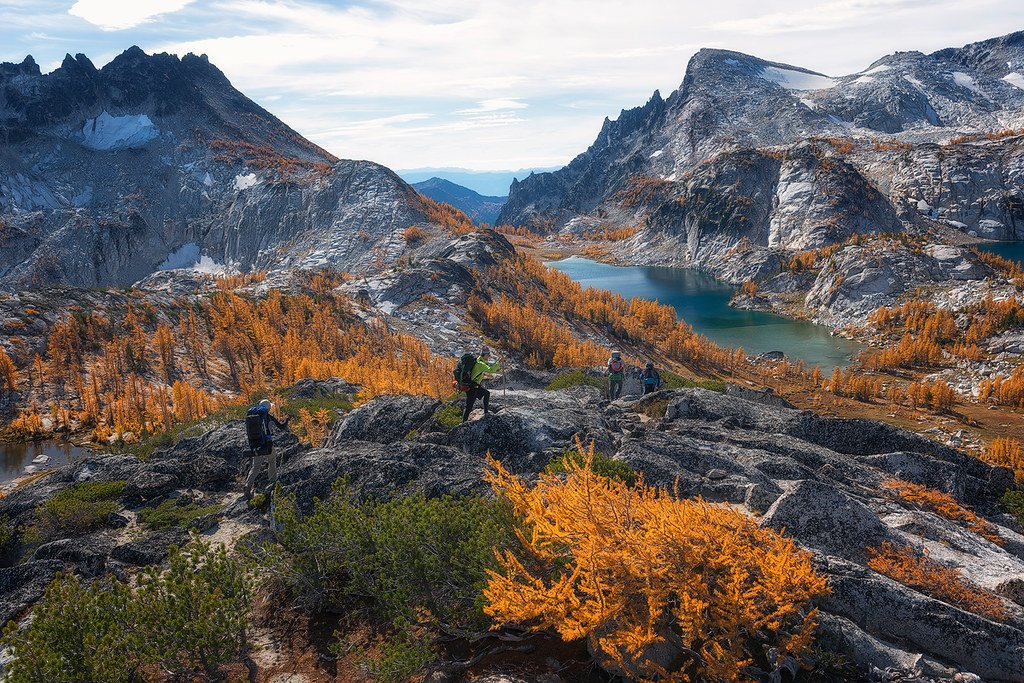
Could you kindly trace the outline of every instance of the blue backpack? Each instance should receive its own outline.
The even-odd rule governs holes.
[[[246,432],[249,446],[252,451],[258,455],[269,455],[272,451],[272,440],[269,431],[269,410],[262,406],[254,406],[247,410],[245,421]]]

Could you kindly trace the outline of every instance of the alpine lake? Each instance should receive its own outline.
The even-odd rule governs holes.
[[[93,451],[75,445],[66,441],[52,440],[48,441],[24,442],[0,442],[0,485],[9,483],[18,478],[66,464],[77,458],[93,455]]]
[[[801,359],[808,365],[820,367],[823,374],[830,374],[835,367],[845,367],[851,364],[853,356],[865,347],[858,343],[831,334],[830,328],[765,312],[737,310],[728,305],[737,287],[700,271],[688,268],[628,266],[613,266],[575,256],[545,264],[565,274],[584,287],[607,290],[627,298],[638,297],[672,306],[680,319],[691,325],[695,333],[704,335],[721,347],[741,347],[749,356],[779,350],[792,360]],[[1024,263],[1024,241],[976,244],[976,248]]]
[[[674,307],[678,317],[692,327],[694,332],[703,335],[721,347],[742,348],[749,356],[779,350],[792,360],[801,359],[808,365],[820,367],[823,374],[830,374],[835,367],[845,367],[852,362],[852,356],[864,348],[861,344],[833,335],[827,327],[768,313],[735,309],[728,305],[737,287],[695,269],[639,266],[612,266],[573,256],[563,260],[544,263],[569,276],[582,286],[611,291],[626,298],[638,297]]]

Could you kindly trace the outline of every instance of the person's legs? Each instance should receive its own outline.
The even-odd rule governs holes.
[[[479,390],[482,396],[483,402],[483,407],[485,414],[489,412],[489,390],[481,387]]]
[[[477,396],[477,387],[471,387],[466,393],[466,406],[463,415],[463,422],[467,421],[473,409]]]
[[[622,380],[610,380],[610,397],[613,401],[620,397],[622,392],[623,382]]]
[[[277,456],[276,452],[272,452],[268,457],[268,482],[272,487],[275,483],[277,478]]]
[[[246,497],[251,497],[254,484],[262,468],[266,456],[255,455],[252,459],[251,468],[245,483],[244,489]]]

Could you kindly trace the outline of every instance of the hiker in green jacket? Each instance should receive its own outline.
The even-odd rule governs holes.
[[[619,351],[612,351],[607,367],[609,382],[609,399],[614,401],[621,396],[623,384],[625,376],[625,365],[622,359]]]
[[[466,405],[463,415],[463,422],[467,421],[477,399],[482,397],[484,413],[491,412],[489,408],[489,391],[480,385],[484,374],[491,374],[496,372],[500,363],[495,359],[493,365],[488,365],[487,361],[490,357],[490,348],[485,345],[481,349],[478,357],[471,372],[469,388],[466,392]]]

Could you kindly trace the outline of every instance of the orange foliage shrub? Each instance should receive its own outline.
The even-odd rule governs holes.
[[[909,503],[928,510],[954,521],[989,540],[998,544],[1005,543],[998,534],[995,526],[963,507],[950,495],[915,483],[899,480],[889,480],[881,483],[882,488],[892,491],[898,496]]]
[[[463,212],[443,202],[437,202],[430,198],[417,193],[412,208],[425,216],[428,222],[445,228],[453,234],[460,235],[473,231],[476,227],[472,220]]]
[[[981,458],[988,464],[1012,468],[1015,473],[1015,479],[1018,484],[1024,484],[1024,447],[1019,440],[1008,438],[997,438],[988,444]]]
[[[487,480],[524,521],[525,530],[517,533],[532,561],[529,568],[508,551],[498,555],[505,572],[490,572],[485,611],[500,622],[527,622],[536,629],[555,629],[566,641],[587,637],[593,646],[611,656],[624,670],[642,671],[646,677],[671,676],[673,680],[691,680],[690,675],[713,681],[749,680],[742,669],[749,664],[764,665],[765,649],[775,646],[779,657],[798,656],[811,645],[816,613],[809,602],[828,591],[825,578],[814,572],[809,555],[788,539],[727,508],[696,500],[685,500],[639,482],[635,487],[592,473],[593,445],[581,463],[566,457],[567,478],[545,473],[532,490],[488,456]],[[690,659],[681,672],[668,673],[642,656],[648,647],[664,642],[668,632],[676,633]]]
[[[3,348],[4,347],[0,347],[0,390],[12,391],[16,391],[18,387],[16,369],[13,363]]]
[[[1024,368],[1018,366],[1008,378],[1000,374],[994,379],[985,380],[980,384],[981,392],[980,399],[985,402],[991,398],[996,404],[1009,406],[1017,408],[1024,408]]]
[[[873,398],[881,395],[882,387],[879,379],[856,373],[853,369],[844,372],[840,367],[835,367],[831,378],[827,383],[826,389],[834,394],[865,402],[869,402]]]
[[[871,568],[905,585],[928,595],[989,619],[1000,621],[1007,619],[1008,615],[999,598],[990,592],[965,581],[958,571],[943,566],[929,558],[927,548],[920,552],[909,546],[899,548],[886,541],[880,548],[867,548],[865,552]]]
[[[956,393],[951,386],[940,379],[933,382],[923,381],[910,384],[907,388],[905,394],[912,408],[917,409],[918,407],[929,408],[941,413],[951,412],[956,402]]]
[[[627,180],[626,187],[614,196],[614,200],[623,207],[632,208],[646,206],[655,206],[667,200],[675,186],[672,182],[641,174],[635,174]]]
[[[411,225],[405,230],[403,235],[407,244],[412,244],[422,240],[428,235],[422,229],[415,225]]]

